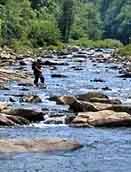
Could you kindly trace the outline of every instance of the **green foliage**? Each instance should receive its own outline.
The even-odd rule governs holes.
[[[125,44],[129,43],[129,37],[131,37],[131,4],[130,0],[53,0],[4,0],[0,0],[0,45],[7,45],[14,48],[23,47],[30,47],[35,48],[48,46],[56,48],[61,46],[58,45],[60,41],[65,43],[73,39],[72,43],[77,44],[81,46],[106,47],[117,47],[121,46],[121,43],[114,40],[119,40]]]
[[[78,45],[78,46],[82,47],[97,48],[118,48],[123,46],[123,45],[120,41],[116,40],[107,39],[103,40],[94,40],[96,41],[85,39],[86,38],[81,38],[81,39],[76,41],[72,41],[72,44]]]
[[[80,3],[78,4],[76,4],[76,10],[75,15],[76,13],[75,20],[72,31],[72,38],[77,40],[78,39],[82,38],[80,37],[85,37],[89,39],[100,39],[102,34],[102,23],[100,19],[100,13],[99,13],[97,8],[95,7],[94,7],[93,3],[84,4]]]
[[[33,46],[33,47],[37,48],[35,47],[40,47],[47,46],[53,44],[51,45],[56,45],[58,40],[60,36],[59,31],[57,27],[56,23],[53,22],[53,21],[37,19],[38,20],[34,20],[30,29],[31,29],[29,36],[29,40],[30,39]]]
[[[62,39],[64,42],[68,42],[70,36],[71,28],[71,27],[73,23],[74,15],[73,8],[74,4],[73,0],[63,0],[62,11],[62,13],[59,20],[59,27],[61,32],[62,38]]]
[[[25,39],[26,38],[29,32],[30,28],[29,29],[31,22],[32,24],[32,20],[35,16],[35,15],[30,6],[30,4],[28,0],[21,1],[19,2],[16,0],[8,0],[6,5],[5,6],[5,13],[3,17],[2,18],[2,29],[1,33],[3,38],[3,43],[8,45],[12,44],[12,41],[17,40],[22,40],[24,36]]]
[[[128,45],[123,47],[119,49],[119,54],[123,56],[131,56],[131,44]]]

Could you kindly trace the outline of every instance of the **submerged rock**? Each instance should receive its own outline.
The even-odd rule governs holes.
[[[41,103],[42,101],[40,97],[36,95],[33,95],[29,96],[24,96],[20,98],[21,103],[22,102],[33,103]]]
[[[44,65],[50,65],[48,66],[53,65],[65,65],[65,63],[60,61],[61,62],[50,60],[48,60],[41,63]]]
[[[82,145],[76,141],[71,141],[64,139],[50,139],[32,140],[31,139],[25,140],[12,140],[6,139],[8,140],[0,140],[0,152],[5,153],[15,153],[32,152],[43,152],[60,151],[70,151],[78,149],[82,147]]]
[[[131,117],[128,113],[124,112],[116,112],[108,110],[103,110],[105,111],[93,112],[79,113],[77,117],[71,122],[74,124],[88,124],[89,126],[102,127],[116,127],[131,126]]]
[[[67,78],[67,76],[62,74],[52,74],[51,77],[56,78]]]
[[[33,83],[31,82],[20,82],[19,81],[18,86],[29,87],[33,86]]]

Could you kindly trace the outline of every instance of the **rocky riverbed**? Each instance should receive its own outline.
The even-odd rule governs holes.
[[[114,50],[108,49],[82,49],[75,47],[62,54],[56,53],[48,55],[41,55],[42,61],[44,68],[44,74],[46,79],[47,88],[42,87],[36,89],[33,85],[33,77],[31,69],[31,64],[34,58],[30,56],[26,57],[19,56],[8,51],[10,53],[1,52],[1,64],[4,63],[0,71],[1,94],[4,100],[0,103],[0,124],[5,126],[28,125],[33,122],[37,122],[41,121],[47,124],[67,124],[70,126],[87,126],[130,126],[131,120],[130,116],[131,112],[131,106],[128,104],[124,105],[125,101],[121,102],[124,97],[119,97],[119,95],[113,94],[112,88],[106,82],[112,83],[104,76],[109,75],[111,81],[116,73],[116,82],[120,77],[119,82],[125,80],[130,77],[130,62],[126,60],[123,61],[122,57],[114,57]],[[99,120],[100,125],[95,124],[83,119],[90,118],[86,113],[87,112],[93,112],[92,120],[96,120],[97,112],[99,112]],[[49,107],[52,103],[61,104],[62,110],[54,108],[52,114],[50,114],[51,110]],[[82,119],[78,121],[79,112],[85,112]],[[100,118],[101,111],[105,111],[105,118],[102,114]],[[12,63],[7,65],[9,58]],[[49,104],[45,107],[44,105],[45,101]],[[103,87],[99,89],[99,85],[103,85]],[[107,110],[110,111],[109,116],[107,114]],[[36,111],[32,108],[36,106]],[[86,91],[81,92],[82,89]],[[92,89],[94,91],[87,91]],[[111,93],[111,98],[109,93]]]
[[[59,168],[55,166],[53,171],[62,171],[66,172],[69,168],[72,172],[77,171],[87,171],[88,168],[91,172],[96,171],[96,169],[108,171],[117,171],[125,168],[126,161],[122,161],[127,155],[131,160],[131,153],[126,151],[130,145],[129,135],[131,124],[131,112],[130,77],[130,61],[126,58],[119,57],[114,55],[114,50],[108,49],[81,49],[75,46],[74,48],[60,52],[55,52],[48,54],[40,54],[36,56],[42,56],[43,66],[43,71],[47,87],[45,88],[41,84],[39,88],[33,86],[33,76],[31,68],[31,64],[34,59],[33,55],[24,56],[15,54],[8,50],[8,57],[6,52],[1,52],[0,87],[0,115],[1,137],[0,143],[8,147],[8,152],[23,152],[32,152],[35,148],[37,153],[42,150],[37,143],[38,147],[32,147],[32,142],[35,143],[46,137],[54,137],[67,138],[67,142],[59,147],[59,142],[57,146],[51,147],[53,151],[57,150],[56,147],[65,151],[72,150],[72,148],[82,148],[74,152],[55,154],[53,159],[51,160],[49,155],[38,154],[38,160],[35,159],[34,154],[29,162],[35,162],[33,167],[29,165],[21,166],[18,170],[16,165],[9,166],[9,161],[6,155],[3,156],[8,165],[0,168],[7,170],[18,171],[25,170],[29,171],[33,170],[44,171],[51,171],[51,167],[47,166],[49,162],[52,167],[56,163],[60,163]],[[16,164],[18,159],[23,159],[22,156],[27,160],[30,156],[29,154],[25,154],[14,160]],[[115,155],[119,151],[111,146],[120,146],[125,145],[117,155]],[[116,167],[112,164],[119,161],[120,167]],[[114,154],[116,157],[115,161],[110,160]],[[45,145],[43,150],[50,151]],[[43,161],[48,162],[43,167]],[[129,165],[125,171],[130,171]],[[72,142],[70,140],[77,140],[78,142]],[[107,161],[104,157],[109,159],[109,165]],[[45,139],[42,143],[43,144],[47,143]],[[106,170],[112,165],[111,170]],[[95,153],[99,157],[95,159]],[[76,143],[77,147],[72,147]],[[20,144],[20,149],[16,146]],[[104,151],[102,155],[100,149]],[[109,149],[112,150],[109,155]],[[122,160],[118,159],[123,156]],[[108,144],[108,148],[104,146]],[[1,152],[5,152],[1,148]],[[77,159],[81,159],[79,163]],[[121,127],[129,127],[127,128],[120,128]],[[23,138],[27,140],[24,142]],[[125,156],[121,153],[124,152]],[[94,162],[96,165],[93,167]],[[69,147],[67,145],[71,143]],[[100,162],[106,162],[104,164]],[[87,168],[87,163],[89,164]]]

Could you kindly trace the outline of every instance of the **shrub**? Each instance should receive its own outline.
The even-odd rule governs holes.
[[[79,46],[82,47],[97,48],[117,48],[122,47],[123,44],[119,41],[117,40],[108,39],[102,40],[95,40],[97,41],[93,40],[89,40],[85,38],[82,38],[76,41],[71,41],[71,44],[74,44]]]
[[[131,44],[129,44],[119,49],[119,54],[123,56],[131,56]]]
[[[33,47],[38,48],[36,47],[41,47],[51,45],[56,45],[57,41],[59,38],[60,37],[59,30],[56,25],[55,22],[44,20],[40,20],[36,19],[38,20],[34,20],[31,27],[31,31],[29,35],[29,38],[33,46]]]

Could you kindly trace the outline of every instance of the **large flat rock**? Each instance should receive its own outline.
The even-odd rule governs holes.
[[[124,127],[126,126],[131,127],[131,118],[130,114],[129,114],[125,112],[116,112],[109,110],[102,110],[104,111],[92,112],[87,112],[79,113],[76,117],[72,122],[72,124],[87,124],[87,126],[104,127]]]
[[[20,140],[12,139],[14,140],[9,139],[5,140],[1,139],[0,142],[0,152],[3,153],[15,153],[32,152],[42,152],[59,151],[69,151],[77,149],[78,149],[82,146],[77,142],[75,141],[71,141],[64,139],[60,139],[56,138],[58,139],[50,139],[32,140]]]

